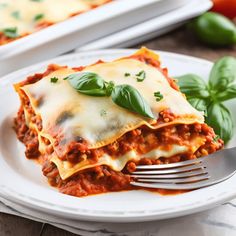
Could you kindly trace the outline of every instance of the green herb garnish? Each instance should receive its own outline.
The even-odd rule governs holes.
[[[233,133],[233,126],[234,128],[232,117],[230,111],[224,106],[223,102],[231,99],[236,98],[236,58],[232,57],[223,57],[216,62],[211,70],[208,83],[207,83],[200,77],[196,75],[192,74],[188,74],[178,77],[177,78],[180,89],[186,96],[188,100],[196,109],[200,111],[204,111],[206,118],[206,123],[214,129],[215,133],[227,143],[232,137]]]
[[[5,37],[6,36],[10,38],[15,38],[19,37],[18,33],[17,32],[17,27],[14,27],[10,28],[6,28],[1,31],[4,33]]]
[[[116,86],[115,86],[111,96],[114,103],[122,107],[137,113],[143,116],[148,117],[154,119],[154,116],[152,112],[150,107],[139,92],[133,87],[129,85],[118,85]]]
[[[103,117],[107,115],[107,111],[103,109],[100,111],[100,116]]]
[[[154,92],[154,96],[156,97],[156,101],[159,101],[163,99],[163,95],[159,92],[161,91],[156,91],[158,92]]]
[[[43,17],[44,19],[44,14],[37,14],[36,16],[35,14],[34,21],[38,21],[42,19]]]
[[[107,92],[107,88],[106,83],[98,74],[89,72],[81,72],[83,73],[79,73],[70,75],[68,77],[64,78],[69,81],[72,86],[79,92],[87,95],[94,96],[106,96]]]
[[[126,77],[130,76],[131,74],[126,72],[124,75]]]
[[[143,70],[141,71],[135,75],[138,82],[140,82],[144,81],[144,80],[146,77],[146,72]]]
[[[53,77],[50,79],[51,83],[55,83],[59,80],[58,79],[57,77]]]
[[[79,73],[73,74],[63,79],[67,80],[71,85],[74,88],[79,92],[91,96],[96,96],[100,97],[104,96],[111,97],[113,102],[117,105],[124,108],[141,115],[150,118],[155,119],[150,107],[140,93],[133,87],[129,85],[123,84],[125,85],[115,85],[112,81],[108,82],[104,81],[98,74],[90,72],[83,72]]]
[[[20,12],[19,11],[16,11],[12,12],[11,16],[12,14],[12,18],[13,17],[16,19],[20,19]]]

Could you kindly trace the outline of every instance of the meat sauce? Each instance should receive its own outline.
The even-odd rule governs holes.
[[[214,152],[223,147],[223,143],[220,139],[217,143],[213,140],[215,135],[213,130],[205,124],[198,124],[186,125],[182,124],[175,126],[170,126],[162,128],[155,132],[144,127],[128,132],[121,138],[115,142],[110,144],[103,148],[93,150],[90,154],[91,161],[95,161],[102,153],[106,152],[114,156],[124,153],[132,149],[141,150],[145,153],[148,149],[152,149],[156,146],[166,144],[167,148],[171,142],[180,144],[189,139],[188,132],[192,135],[204,135],[206,139],[206,143],[202,146],[194,153],[186,153],[183,155],[178,155],[168,158],[160,158],[155,160],[144,158],[138,161],[130,161],[121,172],[114,171],[109,166],[99,166],[79,172],[79,173],[65,180],[62,180],[55,164],[49,161],[50,155],[53,151],[52,147],[42,156],[38,150],[39,143],[38,139],[37,132],[28,128],[25,121],[24,111],[21,107],[15,120],[15,128],[18,138],[25,144],[26,148],[25,154],[29,158],[38,159],[42,165],[43,174],[47,177],[50,184],[58,188],[63,193],[79,197],[94,194],[116,191],[129,190],[138,188],[130,185],[130,179],[129,172],[133,172],[135,169],[137,164],[147,165],[156,164],[172,163],[195,158]],[[70,156],[71,157],[66,159],[73,162],[79,161],[79,155],[78,151],[73,153],[74,157]],[[162,194],[175,194],[183,191],[178,191],[160,190],[160,189],[156,191]],[[77,146],[76,143],[71,143],[71,152],[75,150]],[[49,144],[45,140],[44,143]]]

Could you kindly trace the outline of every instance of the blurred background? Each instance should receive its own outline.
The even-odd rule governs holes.
[[[0,0],[0,35],[6,34],[10,42],[6,44],[1,45],[1,36],[0,39],[0,75],[4,75],[20,68],[70,52],[77,52],[91,50],[97,50],[109,48],[134,48],[143,45],[153,49],[181,53],[208,59],[213,61],[224,55],[235,55],[236,33],[235,19],[236,15],[236,0],[129,0],[89,0],[93,4],[91,9],[84,12],[73,12],[72,3],[76,5],[76,2],[88,2],[84,0],[46,0],[42,1],[22,0],[15,1],[9,0]],[[37,19],[37,31],[28,33],[24,32],[26,36],[18,38],[16,34],[17,27],[13,24],[28,18],[23,16],[28,16],[31,11],[40,13],[38,9],[42,9],[45,13],[35,15]],[[11,15],[19,18],[14,21],[10,20],[7,24],[4,15],[7,8]],[[60,10],[64,15],[64,19],[53,22],[53,16],[56,20],[60,14]],[[23,9],[21,2],[25,4]],[[21,13],[17,8],[21,7]],[[64,14],[66,9],[68,16]],[[21,19],[18,15],[22,14]]]

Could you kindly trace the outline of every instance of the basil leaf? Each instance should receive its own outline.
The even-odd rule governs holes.
[[[188,97],[192,97],[205,98],[209,97],[209,94],[206,83],[205,82],[202,78],[197,75],[193,74],[186,74],[186,75],[175,77],[177,80],[177,84],[178,84],[181,91],[183,93]]]
[[[206,117],[206,123],[213,128],[216,134],[220,136],[224,141],[226,143],[230,140],[233,135],[233,126],[234,128],[233,121],[231,115],[229,111],[223,104],[217,103],[211,103],[208,107],[208,117]]]
[[[220,92],[215,92],[215,94],[214,95],[217,100],[222,102],[228,100],[235,98],[236,98],[236,84],[232,84],[234,85],[231,85],[226,88]]]
[[[113,102],[118,105],[131,111],[139,114],[146,117],[150,118],[155,119],[155,118],[150,108],[150,107],[139,92],[133,87],[129,85],[119,85],[115,86],[111,94]]]
[[[185,75],[177,78],[180,89],[186,96],[190,104],[198,110],[204,111],[206,118],[206,123],[214,129],[216,134],[218,134],[224,141],[226,143],[229,141],[233,134],[233,122],[229,111],[221,102],[234,98],[236,98],[236,58],[232,57],[224,57],[215,63],[211,71],[208,85],[198,76],[190,74]]]
[[[188,98],[188,102],[196,109],[199,111],[200,111],[204,112],[204,116],[208,116],[207,108],[208,102],[205,100],[201,98],[197,98],[193,97],[192,98]]]
[[[139,114],[150,118],[155,119],[149,106],[141,95],[136,89],[129,85],[120,85],[116,86],[112,81],[108,82],[104,81],[98,74],[90,72],[83,72],[79,73],[73,74],[63,79],[68,81],[72,87],[76,89],[79,92],[87,95],[94,96],[111,96],[114,103],[122,107]]]
[[[106,89],[105,82],[98,74],[90,72],[80,72],[82,73],[78,73],[70,75],[66,78],[72,86],[73,87],[78,91],[81,93],[86,94],[92,96],[106,96]]]
[[[229,57],[224,57],[218,60],[214,65],[212,69],[210,74],[209,83],[210,89],[215,90],[219,92],[221,92],[232,84],[236,79],[236,58],[227,56]],[[217,97],[217,93],[215,93]]]

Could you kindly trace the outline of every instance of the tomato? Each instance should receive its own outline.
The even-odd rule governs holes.
[[[213,4],[213,8],[211,10],[222,14],[232,19],[236,17],[236,0],[212,0],[214,5]]]

